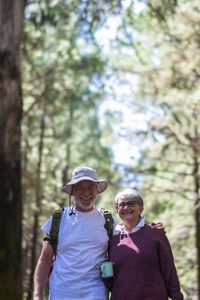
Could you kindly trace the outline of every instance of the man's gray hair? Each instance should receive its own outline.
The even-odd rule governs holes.
[[[133,189],[128,188],[120,192],[118,192],[115,198],[115,204],[117,204],[120,200],[124,200],[125,199],[130,201],[131,200],[137,201],[136,202],[137,204],[143,207],[144,203],[143,204],[143,200],[139,192],[138,191]]]

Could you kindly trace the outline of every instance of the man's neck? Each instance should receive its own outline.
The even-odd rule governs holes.
[[[83,208],[76,205],[74,207],[77,211],[84,212],[89,212],[93,210],[94,208],[95,207]]]

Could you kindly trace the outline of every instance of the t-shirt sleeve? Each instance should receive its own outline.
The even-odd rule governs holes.
[[[118,223],[117,222],[115,218],[113,216],[113,222],[114,220],[113,227],[113,232],[115,228]]]
[[[44,225],[43,223],[43,226],[41,228],[44,232],[45,233],[49,235],[50,233],[51,226],[52,220],[52,215],[47,221]]]

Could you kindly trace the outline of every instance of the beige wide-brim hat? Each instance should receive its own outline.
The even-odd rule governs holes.
[[[97,186],[98,194],[102,193],[107,188],[108,184],[107,180],[103,179],[97,179],[97,177],[96,170],[92,169],[93,168],[82,166],[84,167],[78,167],[73,171],[71,181],[66,184],[65,185],[62,189],[64,191],[68,194],[70,195],[72,194],[73,196],[72,190],[72,186],[77,183],[84,180],[87,180],[98,183],[97,184]]]

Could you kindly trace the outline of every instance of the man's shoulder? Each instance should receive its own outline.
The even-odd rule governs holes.
[[[96,208],[99,214],[101,214],[104,218],[108,219],[106,218],[110,218],[111,219],[112,218],[114,224],[116,225],[117,224],[116,220],[111,211],[103,208]]]
[[[112,216],[112,213],[108,210],[104,208],[99,208],[95,207],[96,211],[97,210],[102,214],[106,213],[110,213]]]

